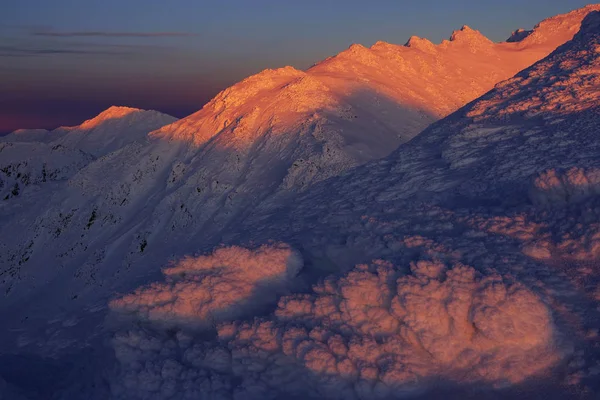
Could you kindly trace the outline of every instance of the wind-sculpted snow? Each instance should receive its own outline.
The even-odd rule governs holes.
[[[442,379],[462,383],[484,382],[495,385],[514,384],[543,372],[563,356],[555,341],[557,335],[549,308],[533,293],[511,278],[494,273],[484,275],[467,266],[458,264],[448,268],[441,262],[421,261],[411,264],[411,274],[406,275],[388,262],[376,261],[369,265],[360,265],[341,278],[329,278],[314,287],[312,293],[282,297],[273,315],[248,322],[225,322],[217,326],[218,340],[204,341],[193,334],[194,320],[179,325],[177,331],[168,336],[152,329],[122,331],[113,340],[122,371],[113,388],[118,398],[161,398],[178,399],[216,396],[220,398],[280,398],[286,395],[342,399],[401,398],[424,391],[429,382]]]
[[[153,322],[166,327],[209,327],[216,322],[238,318],[273,301],[276,294],[284,292],[293,286],[293,281],[303,265],[301,256],[285,244],[263,246],[255,250],[250,250],[236,246],[218,249],[211,255],[183,259],[175,265],[163,271],[167,279],[167,283],[156,283],[148,287],[141,288],[132,294],[124,296],[111,302],[111,308],[122,314],[134,314],[137,319]]]
[[[573,203],[578,203],[588,199],[600,195],[600,168],[595,168],[585,169],[573,167],[564,171],[558,171],[554,169],[549,170],[542,173],[536,178],[530,195],[533,202],[541,206],[553,207],[554,206],[563,206]]]
[[[435,397],[436,393],[506,398],[592,398],[599,393],[600,357],[600,269],[599,131],[600,13],[588,14],[572,41],[394,150],[387,158],[351,168],[393,148],[386,136],[397,129],[371,123],[370,116],[382,97],[361,101],[360,113],[350,99],[359,87],[334,83],[337,67],[364,83],[379,66],[414,69],[414,77],[433,76],[445,65],[428,63],[444,52],[458,51],[474,69],[476,57],[499,49],[474,30],[466,27],[438,46],[413,37],[404,50],[380,43],[370,49],[357,46],[304,72],[288,69],[266,71],[223,92],[200,112],[90,163],[53,193],[42,213],[6,214],[0,245],[12,272],[3,287],[13,288],[0,307],[4,325],[2,349],[57,358],[89,346],[97,351],[111,333],[117,364],[101,359],[106,368],[94,376],[109,379],[114,398],[380,398],[400,396]],[[534,32],[507,45],[544,51],[543,37],[566,37],[581,21],[582,11],[546,21]],[[256,248],[273,240],[287,243],[302,254],[303,268],[297,279],[260,279],[264,275],[287,276],[287,260],[297,260],[290,276],[301,264],[290,247]],[[210,256],[187,259],[158,273],[170,261],[194,253],[208,254],[223,245]],[[260,261],[259,252],[277,256],[278,262]],[[419,55],[404,65],[402,52]],[[394,65],[380,62],[384,53],[396,60]],[[104,318],[110,303],[117,318]],[[397,87],[391,79],[374,85]],[[396,118],[394,101],[387,110]]]

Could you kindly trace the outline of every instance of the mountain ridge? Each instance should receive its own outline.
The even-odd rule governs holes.
[[[180,397],[220,393],[230,398],[281,398],[287,396],[336,399],[442,398],[595,398],[598,393],[600,270],[600,157],[600,11],[586,16],[578,34],[551,54],[429,128],[385,158],[349,170],[342,175],[313,185],[288,203],[261,206],[222,237],[222,242],[236,246],[220,248],[212,254],[181,260],[176,269],[189,275],[173,279],[168,269],[160,280],[141,286],[114,301],[111,310],[127,320],[114,335],[113,348],[123,372],[113,380],[121,398],[156,396],[164,386]],[[220,317],[214,328],[197,328],[207,323],[205,294],[224,282],[189,278],[221,253],[237,255],[240,244],[268,246],[274,238],[300,250],[304,263],[299,281],[312,280],[312,289],[275,298],[270,311],[222,320],[218,305],[209,311]],[[231,293],[214,295],[220,301],[240,301],[246,298]],[[152,373],[167,364],[174,375]]]
[[[423,394],[430,379],[505,393],[528,394],[527,379],[556,378],[557,394],[580,383],[587,391],[595,390],[598,314],[592,305],[598,300],[596,267],[585,262],[600,256],[597,196],[600,179],[598,159],[598,13],[587,16],[579,34],[537,63],[465,105],[462,101],[494,80],[478,83],[473,91],[447,101],[437,112],[462,107],[411,139],[396,124],[412,122],[411,130],[437,118],[422,111],[420,123],[412,109],[398,106],[396,95],[410,89],[411,107],[435,98],[401,80],[386,79],[390,67],[434,77],[440,87],[457,75],[466,78],[472,72],[457,61],[455,70],[437,81],[444,65],[429,64],[432,56],[420,50],[380,44],[375,50],[355,45],[348,53],[358,71],[332,74],[345,56],[308,72],[287,68],[266,71],[228,88],[196,114],[157,129],[98,158],[69,166],[68,175],[30,189],[35,195],[10,197],[0,205],[1,282],[6,295],[0,313],[5,326],[0,351],[81,362],[91,350],[94,370],[68,371],[68,376],[91,380],[90,393],[110,379],[110,393],[118,398],[218,395],[243,398],[274,398],[292,393],[300,397],[369,398]],[[227,318],[246,312],[256,290],[273,307],[234,321]],[[121,313],[124,318],[111,325],[104,317]],[[471,51],[467,47],[468,63],[485,53]],[[401,56],[406,51],[416,54],[412,64]],[[394,93],[383,90],[391,82],[399,85]],[[264,272],[275,282],[263,282],[257,276]],[[11,179],[22,179],[24,173],[11,170]],[[387,55],[391,61],[369,70]],[[449,41],[442,53],[459,47]],[[79,160],[73,155],[56,158],[65,161]]]

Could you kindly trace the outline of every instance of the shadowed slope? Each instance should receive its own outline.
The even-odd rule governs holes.
[[[315,185],[281,210],[260,207],[228,240],[262,242],[269,238],[284,240],[303,251],[307,269],[324,277],[309,292],[282,297],[273,313],[227,321],[198,335],[191,324],[179,323],[168,336],[159,324],[141,329],[125,324],[112,341],[123,373],[116,375],[113,388],[117,398],[220,396],[227,398],[297,398],[366,399],[457,397],[457,393],[481,398],[594,398],[598,393],[600,308],[598,295],[600,247],[599,205],[600,147],[597,130],[600,125],[600,13],[594,12],[586,17],[578,34],[554,53],[430,128],[385,159]],[[138,292],[131,295],[130,301],[144,299]]]
[[[159,326],[125,325],[115,341],[125,374],[113,376],[115,391],[124,398],[163,397],[214,395],[263,398],[276,395],[360,398],[382,397],[428,389],[429,380],[448,379],[456,384],[499,385],[537,378],[548,387],[551,376],[565,386],[593,379],[596,352],[587,334],[598,328],[593,293],[578,290],[576,279],[555,272],[551,263],[542,260],[544,253],[594,242],[594,225],[578,240],[569,227],[588,226],[595,215],[594,196],[563,196],[591,202],[582,214],[533,208],[532,182],[539,178],[534,199],[555,183],[547,169],[580,166],[582,171],[555,173],[567,193],[586,179],[593,188],[597,156],[595,92],[598,35],[592,27],[593,16],[576,39],[527,71],[429,129],[385,159],[328,180],[364,160],[355,139],[367,140],[369,130],[352,133],[347,124],[357,114],[338,107],[358,94],[367,116],[372,110],[365,98],[381,99],[381,93],[363,89],[339,97],[330,84],[308,73],[288,69],[265,72],[226,91],[200,112],[95,161],[71,178],[62,191],[43,203],[48,207],[23,229],[15,217],[0,232],[14,256],[28,255],[21,265],[12,260],[3,261],[15,274],[3,284],[14,289],[0,310],[5,325],[4,348],[54,357],[92,345],[106,338],[101,328],[108,301],[115,292],[124,293],[161,278],[159,270],[170,259],[208,250],[220,242],[262,244],[270,239],[286,241],[303,255],[302,279],[313,284],[310,293],[284,297],[276,311],[218,326],[218,339],[213,331],[197,336],[184,325],[164,330]],[[533,248],[543,227],[535,218],[547,218],[554,232],[566,234],[561,241]],[[535,96],[554,96],[544,88],[555,83],[556,104],[565,103],[565,112],[544,109],[549,102],[536,103]],[[553,78],[555,67],[573,61],[563,77]],[[542,112],[529,114],[523,95],[534,95],[532,107]],[[479,106],[489,108],[502,117],[475,115]],[[569,226],[561,226],[561,212],[569,215]],[[432,319],[421,317],[431,310],[439,310]],[[27,311],[27,319],[13,312],[19,308]],[[311,120],[313,104],[322,108]],[[390,111],[399,103],[387,100]],[[515,366],[512,376],[505,366]]]

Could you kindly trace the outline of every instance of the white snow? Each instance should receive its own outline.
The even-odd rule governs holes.
[[[292,285],[294,279],[302,267],[302,257],[287,246],[280,244],[265,245],[253,251],[235,246],[217,249],[212,255],[183,259],[173,266],[162,271],[167,278],[167,284],[155,284],[138,290],[134,293],[112,301],[110,305],[112,309],[122,314],[135,314],[137,318],[154,322],[169,327],[177,327],[182,325],[188,327],[209,327],[217,321],[234,319],[273,301],[275,294],[281,294]]]
[[[147,331],[126,331],[117,335],[114,342],[123,375],[114,389],[120,398],[167,398],[174,393],[183,398],[212,396],[220,391],[214,385],[215,375],[219,380],[219,387],[234,391],[231,397],[273,398],[285,392],[327,398],[345,399],[398,397],[425,390],[430,377],[444,378],[461,382],[487,382],[499,385],[518,383],[548,368],[561,356],[556,347],[554,327],[549,309],[537,296],[523,286],[497,274],[482,276],[470,267],[459,264],[448,270],[443,263],[419,261],[411,266],[412,274],[403,276],[396,267],[381,260],[369,265],[361,265],[340,279],[328,279],[313,288],[313,294],[282,297],[272,320],[258,319],[250,323],[229,322],[218,326],[219,345],[185,336],[185,324],[178,335],[150,345]],[[170,373],[165,376],[167,365]]]
[[[368,49],[358,45],[303,72],[288,68],[265,71],[225,90],[196,114],[121,143],[118,131],[97,130],[97,121],[127,121],[129,110],[116,109],[86,124],[87,137],[76,127],[60,139],[66,156],[51,158],[53,143],[1,143],[0,162],[11,166],[10,186],[28,170],[37,183],[40,165],[56,165],[61,179],[27,189],[35,195],[9,197],[0,210],[2,286],[8,294],[0,306],[0,317],[8,328],[2,335],[0,353],[17,351],[56,359],[98,350],[98,371],[80,373],[78,381],[102,376],[106,398],[385,398],[471,392],[508,397],[539,395],[597,394],[599,367],[600,229],[598,136],[600,51],[599,13],[590,14],[573,40],[510,79],[496,84],[570,39],[594,6],[544,21],[523,39],[495,45],[467,26],[439,45],[412,37],[406,47],[379,43]],[[492,90],[413,137],[419,129],[496,86]],[[97,158],[68,146],[101,149]],[[17,165],[31,150],[37,156],[24,167]]]

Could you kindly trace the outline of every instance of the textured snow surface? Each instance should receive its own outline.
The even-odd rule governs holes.
[[[64,178],[32,197],[10,196],[1,210],[2,287],[7,294],[0,306],[0,316],[5,326],[0,344],[0,390],[29,397],[121,399],[263,398],[596,398],[600,371],[600,200],[597,187],[600,182],[600,13],[591,13],[576,36],[546,58],[498,85],[480,98],[433,125],[383,159],[348,169],[369,159],[346,141],[351,119],[337,137],[319,117],[298,132],[285,129],[313,103],[301,95],[308,86],[316,104],[329,104],[316,73],[288,70],[267,71],[224,92],[198,114],[159,129],[78,169],[69,164]],[[540,38],[566,38],[590,8],[544,21],[534,32],[510,46],[535,46]],[[424,54],[463,45],[473,55],[495,46],[466,26],[437,47],[414,37],[408,44]],[[244,99],[263,91],[254,114],[227,120],[249,105]],[[368,63],[372,54],[356,46],[349,50],[355,62]],[[346,56],[341,55],[313,67],[324,75]],[[360,127],[361,138],[381,129]],[[261,116],[274,115],[266,126]]]
[[[162,271],[167,278],[167,284],[156,284],[140,289],[133,294],[122,297],[111,302],[112,309],[124,314],[135,314],[137,318],[175,327],[182,325],[201,325],[209,326],[216,321],[231,320],[263,305],[272,296],[287,289],[302,267],[303,262],[301,256],[285,245],[265,245],[253,251],[238,247],[219,248],[212,255],[183,259],[175,265]]]
[[[184,324],[174,337],[142,330],[119,332],[113,342],[123,372],[112,388],[118,398],[188,398],[214,396],[225,398],[277,398],[285,394],[342,399],[375,398],[396,398],[422,391],[433,377],[464,382],[488,382],[498,386],[517,383],[551,366],[562,355],[556,345],[554,326],[549,308],[527,288],[509,278],[494,274],[483,276],[470,267],[460,264],[448,268],[441,262],[421,261],[411,264],[411,274],[400,273],[401,269],[383,261],[376,261],[370,265],[360,265],[340,279],[329,278],[314,287],[312,293],[282,297],[272,318],[260,318],[248,323],[233,322],[218,325],[218,342],[198,341],[187,335]]]

